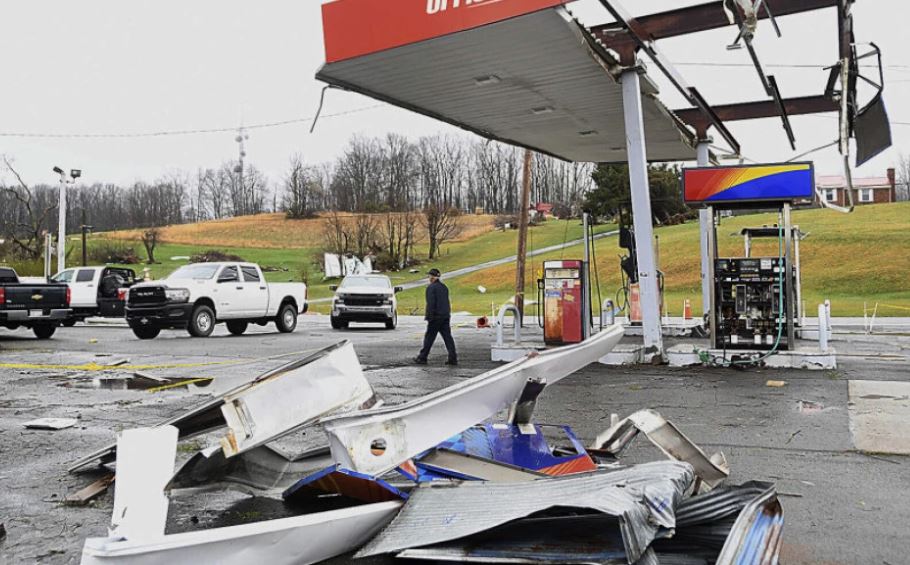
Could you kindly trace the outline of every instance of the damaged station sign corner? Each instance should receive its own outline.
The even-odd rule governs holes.
[[[778,555],[783,516],[771,484],[722,485],[730,471],[722,455],[709,456],[657,412],[646,410],[617,421],[586,448],[569,426],[535,423],[533,419],[535,400],[550,386],[608,354],[620,339],[608,329],[579,344],[532,355],[397,407],[378,406],[350,344],[342,343],[268,373],[156,427],[122,431],[115,446],[83,459],[93,463],[115,455],[117,476],[109,535],[85,540],[82,564],[131,564],[196,561],[226,563],[314,563],[354,551],[359,556],[386,554],[413,559],[550,563],[561,554],[583,563],[657,563],[661,556],[704,557],[706,563],[773,563],[741,556],[757,548],[770,560]],[[284,502],[290,517],[176,533],[166,532],[169,501],[176,496],[190,500],[200,492],[227,488]],[[222,442],[201,450],[175,470],[178,441],[223,428],[249,440],[232,445]],[[670,460],[628,466],[618,457],[638,433],[644,433]],[[273,443],[288,434],[313,427],[325,431],[325,445],[294,455],[285,454]],[[284,414],[269,413],[264,406],[286,406]],[[222,409],[229,405],[242,420],[234,421]]]

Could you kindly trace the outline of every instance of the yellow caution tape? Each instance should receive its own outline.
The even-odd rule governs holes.
[[[102,365],[92,362],[79,365],[51,364],[11,363],[0,363],[0,368],[12,369],[57,370],[76,370],[88,372],[95,372],[115,370],[131,370],[135,371],[159,369],[193,368],[200,367],[222,365],[234,365],[253,362],[249,360],[237,360],[233,361],[228,361],[197,363],[169,364],[147,365],[130,365],[126,364],[118,365]]]
[[[879,304],[880,307],[886,307],[896,309],[905,310],[910,311],[910,307],[892,305],[884,304]]]

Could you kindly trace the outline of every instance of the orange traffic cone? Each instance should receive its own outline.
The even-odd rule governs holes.
[[[691,320],[692,318],[692,310],[691,303],[690,299],[686,299],[684,305],[684,319],[687,320]]]

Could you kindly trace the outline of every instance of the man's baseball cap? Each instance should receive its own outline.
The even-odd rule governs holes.
[[[441,273],[438,269],[434,268],[428,271],[428,275],[436,277],[440,277]]]

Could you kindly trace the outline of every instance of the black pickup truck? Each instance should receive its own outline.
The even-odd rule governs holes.
[[[61,323],[72,315],[70,307],[70,291],[66,284],[24,284],[20,282],[15,270],[5,267],[0,267],[0,326],[14,330],[20,327],[31,329],[39,339],[49,339]]]

